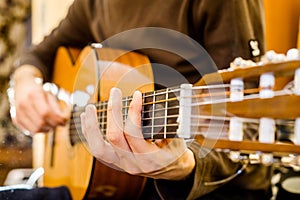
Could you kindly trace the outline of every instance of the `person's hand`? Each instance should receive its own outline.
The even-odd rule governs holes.
[[[64,125],[67,120],[68,113],[62,111],[55,96],[43,90],[42,83],[36,83],[36,77],[32,71],[37,70],[31,67],[26,67],[28,68],[20,69],[14,76],[14,102],[16,110],[15,116],[12,116],[12,119],[15,124],[22,129],[31,132],[29,133],[46,132],[55,127],[59,125]]]
[[[129,107],[128,116],[125,123],[123,123],[121,93],[120,89],[112,88],[108,102],[107,117],[107,127],[106,136],[103,136],[99,128],[95,106],[87,104],[85,112],[81,114],[81,118],[82,130],[92,154],[100,161],[110,166],[127,172],[134,175],[139,175],[159,179],[177,180],[182,179],[191,173],[195,165],[194,155],[187,147],[183,139],[168,139],[152,141],[148,141],[143,138],[141,124],[142,97],[140,92],[135,92]]]

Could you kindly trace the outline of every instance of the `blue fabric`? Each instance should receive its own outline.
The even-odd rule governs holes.
[[[72,200],[72,198],[69,191],[66,187],[62,186],[63,187],[49,188],[44,187],[31,189],[30,190],[24,189],[20,189],[8,190],[0,192],[0,199],[3,200]]]

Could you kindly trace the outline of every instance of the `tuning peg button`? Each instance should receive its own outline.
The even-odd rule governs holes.
[[[287,60],[300,60],[300,50],[295,48],[291,48],[293,49],[289,49],[287,52],[286,56]]]
[[[259,141],[263,143],[274,143],[275,139],[275,120],[270,118],[265,118],[265,117],[260,119],[259,128]]]
[[[271,73],[265,73],[260,76],[260,94],[259,92],[260,98],[270,98],[274,97],[274,93],[273,89],[275,84],[275,79],[274,74],[270,72]]]

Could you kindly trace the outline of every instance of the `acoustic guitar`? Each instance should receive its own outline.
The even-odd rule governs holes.
[[[133,91],[140,90],[143,94],[143,101],[142,126],[145,139],[167,138],[180,137],[199,142],[204,147],[219,150],[238,152],[249,155],[257,152],[281,156],[300,153],[300,146],[291,141],[285,142],[277,141],[272,123],[280,120],[293,122],[300,117],[300,110],[298,104],[300,97],[292,90],[283,87],[294,79],[295,72],[300,66],[300,61],[293,61],[221,71],[206,75],[196,84],[183,84],[177,87],[155,91],[151,66],[149,59],[145,56],[137,53],[107,48],[98,48],[94,46],[88,46],[81,50],[63,47],[58,49],[54,67],[53,82],[59,89],[57,96],[62,106],[70,115],[69,124],[63,127],[58,127],[45,135],[45,149],[43,165],[45,172],[43,179],[43,186],[52,187],[64,185],[69,188],[74,199],[138,199],[145,185],[146,179],[113,169],[98,161],[90,153],[81,132],[79,115],[88,103],[93,103],[97,106],[100,128],[105,135],[106,125],[106,108],[110,88],[119,87],[123,92],[124,118],[126,118],[127,110]],[[268,134],[258,137],[254,140],[245,140],[241,132],[241,123],[270,124],[261,129]],[[265,88],[264,86],[244,87],[249,83],[258,82],[263,75],[271,75],[275,81]],[[261,90],[267,90],[267,96],[260,96]]]

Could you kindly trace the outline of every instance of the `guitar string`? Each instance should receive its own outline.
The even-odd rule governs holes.
[[[154,92],[148,92],[143,94],[143,99],[147,99],[147,98],[160,96],[165,95],[172,93],[180,92],[180,88],[172,89],[173,88],[168,88],[166,89],[161,90]],[[222,95],[229,95],[230,91],[226,91],[224,92],[223,92],[203,93],[194,95],[190,98],[201,98],[217,96]],[[195,86],[192,88],[190,89],[195,90],[210,89],[214,89],[227,88],[231,86],[228,84],[222,84],[224,85],[220,85],[200,86]],[[142,104],[142,106],[157,104],[167,102],[165,101],[170,101],[177,100],[176,96],[167,100],[161,100],[154,102],[147,102]],[[252,89],[246,89],[244,90],[244,94],[249,94],[253,93],[258,92],[259,89],[258,88],[254,88]],[[107,105],[108,101],[103,101],[95,103],[96,107],[99,106],[104,107]],[[128,96],[130,97],[126,97],[122,98],[122,102],[132,101],[132,96]]]
[[[223,98],[225,99],[221,99],[212,101],[207,101],[196,103],[191,104],[192,108],[194,106],[211,105],[221,103],[227,103],[231,101],[230,98]],[[155,109],[147,110],[145,110],[141,113],[144,114],[155,111],[156,112],[168,110],[177,109],[179,108],[179,105],[175,105],[177,106],[167,107],[168,108],[162,107],[164,108],[155,107]],[[97,113],[105,113],[107,112],[107,108],[108,102],[106,101],[104,102],[103,102],[96,104],[97,109]],[[177,98],[169,98],[171,99],[164,100],[160,100],[155,102],[151,102],[143,103],[142,106],[152,105],[157,104],[169,102],[178,102]],[[281,95],[290,94],[288,91],[282,90],[280,91],[275,91],[274,97],[275,96],[279,96]],[[248,100],[256,98],[259,98],[259,94],[253,94],[244,97],[244,100]],[[76,109],[73,110],[73,116],[75,116],[79,114],[84,111],[84,108],[80,107],[75,107],[81,109],[76,111]],[[195,98],[199,97],[197,95],[195,96],[187,97],[185,98]],[[125,106],[121,109],[128,109],[129,107],[130,106]],[[123,102],[127,102],[132,100],[130,99],[126,99],[128,100],[123,100]],[[104,109],[99,109],[99,107],[102,108]],[[126,112],[124,115],[127,114]],[[179,115],[175,116],[178,117],[178,116]]]
[[[212,101],[208,101],[196,103],[191,104],[192,107],[196,106],[211,105],[219,103],[227,103],[231,101],[229,97],[225,99],[216,100]],[[179,109],[179,105],[176,106],[175,106],[164,108],[158,108],[156,107],[155,109],[145,110],[142,113],[143,115],[147,113],[153,112],[153,111],[157,113],[158,112],[162,111],[175,109]],[[107,102],[106,102],[102,104],[99,104],[95,107],[99,108],[100,107],[102,108],[103,106],[103,109],[97,109],[97,113],[104,113],[104,115],[107,111]],[[163,103],[175,101],[178,102],[178,100],[174,98],[166,100],[161,100],[156,102],[146,103],[143,104],[144,106],[149,105],[158,104],[158,102]],[[247,100],[255,98],[259,98],[259,94],[255,94],[253,95],[249,95],[244,97],[245,100]],[[277,91],[274,96],[280,96],[278,95],[288,94],[287,92],[283,91]],[[75,116],[79,114],[84,111],[84,108],[79,108],[82,110],[80,111],[73,111],[73,116]],[[172,117],[177,117],[180,115],[169,115],[170,119]],[[197,116],[201,118],[203,117],[204,118],[210,117],[208,116]],[[124,109],[128,109],[129,107],[130,106],[126,106],[122,108]],[[143,118],[143,120],[147,120],[147,118]],[[125,113],[122,115],[127,115],[127,113]],[[212,119],[214,119],[215,116],[214,115]],[[149,118],[150,121],[153,118]],[[194,98],[194,95],[193,97],[190,98]]]
[[[175,123],[172,124],[156,125],[143,126],[143,131],[147,130],[147,128],[151,128],[151,131],[149,132],[143,132],[144,135],[153,135],[158,136],[164,134],[172,135],[176,135],[177,134],[176,131],[175,132],[173,128],[170,132],[168,128],[172,127],[177,129],[179,124]],[[197,132],[191,131],[190,135],[200,135],[199,130],[201,130],[201,128],[218,127],[222,127],[226,129],[228,129],[228,122],[231,119],[227,117],[223,119],[223,117],[218,117],[217,120],[223,120],[227,121],[227,123],[215,124],[217,123],[192,123],[191,126],[193,130],[193,128],[197,128]],[[74,124],[69,128],[72,130],[74,130],[78,128],[81,128],[81,124],[79,123],[78,122],[79,126],[75,126],[75,124]],[[201,116],[202,119],[215,119],[215,120],[217,119],[212,116]],[[246,119],[240,119],[244,122],[249,122],[251,121]],[[158,131],[163,129],[164,127],[165,129],[164,131],[167,133],[162,133]],[[103,126],[107,124],[106,122],[105,122],[99,125]],[[255,122],[258,123],[258,121],[256,120],[252,120],[251,122]]]
[[[149,126],[143,126],[144,129],[149,128],[165,128],[164,132],[165,130],[166,132],[167,127],[176,127],[179,125],[177,124],[171,124],[157,125],[153,124]],[[203,116],[205,115],[199,116],[192,116],[194,115],[190,116],[193,118],[202,119],[206,119],[217,120],[218,116]],[[101,125],[104,126],[106,125],[106,117],[105,112],[106,114],[106,109],[102,110],[99,110],[96,112],[101,113],[105,113],[101,115],[102,118],[104,116],[104,120],[102,119],[102,121]],[[210,124],[201,124],[197,123],[190,126],[194,127],[195,126],[200,128],[203,127],[207,127],[212,125]],[[161,111],[165,111],[169,109],[173,109],[177,108],[177,110],[179,106],[175,106],[177,107],[170,107],[162,109],[155,109],[154,113],[155,112]],[[275,96],[290,93],[282,89],[282,91],[275,91]],[[243,122],[247,122],[258,123],[258,120],[254,120],[250,118],[245,118],[244,117]],[[191,106],[198,106],[216,103],[214,102],[204,102],[200,103],[194,104]],[[158,101],[164,103],[170,101],[177,101],[177,98],[172,98],[170,99]],[[260,95],[256,94],[254,95],[250,95],[247,97],[244,98],[246,99],[256,98]],[[175,118],[179,116],[180,115],[170,115],[166,118]],[[99,106],[103,107],[107,106],[107,102],[104,103],[96,105]],[[224,103],[229,101],[228,97],[227,99],[220,100],[217,102],[222,102]],[[229,121],[231,119],[227,117],[226,118],[222,117],[221,117],[221,120]],[[150,117],[151,118],[143,118],[142,121],[150,120],[154,119]],[[164,119],[167,117],[162,116],[160,117],[156,117],[156,119]],[[126,102],[127,102],[133,98],[130,98],[126,97],[126,100],[122,100]],[[143,111],[144,113],[149,112],[153,112],[153,110],[151,111]],[[148,105],[152,103],[146,102],[148,103],[143,105]],[[154,96],[157,96],[157,94],[161,94],[163,93],[158,93]],[[126,106],[126,108],[124,109],[126,109],[130,106]],[[191,97],[194,98],[195,96]],[[176,132],[171,132],[174,133]]]
[[[230,101],[230,98],[225,98],[217,100],[201,102],[196,104],[191,105],[194,106],[198,106],[211,104],[211,105],[219,103],[226,103]],[[206,93],[204,94],[198,94],[191,96],[187,96],[184,98],[193,98],[191,99],[198,98],[206,97],[221,96],[218,94],[225,94],[227,97],[230,92],[228,91],[224,93],[218,93],[210,94]],[[255,98],[259,98],[259,95],[255,93],[260,90],[256,87],[255,89],[251,89],[247,90],[247,94],[249,94],[250,95],[245,95],[244,98],[245,100]],[[160,100],[153,102],[146,102],[141,105],[144,106],[158,104],[175,101],[179,100],[175,97],[164,100]],[[102,107],[106,110],[103,111],[98,109],[98,112],[106,112],[107,104],[108,106],[108,101],[102,101],[94,104],[97,108]],[[275,91],[275,96],[279,95],[290,94],[289,90],[282,90],[278,91]],[[143,99],[145,99],[149,97],[158,96],[167,93],[156,93],[158,94],[144,96]],[[126,98],[122,98],[122,102],[127,102],[132,100],[132,97],[124,97]],[[130,107],[128,106],[123,106],[123,109],[127,109]],[[83,112],[84,108],[80,108],[83,109],[78,113]],[[170,93],[174,93],[172,92],[168,92],[168,94]]]

